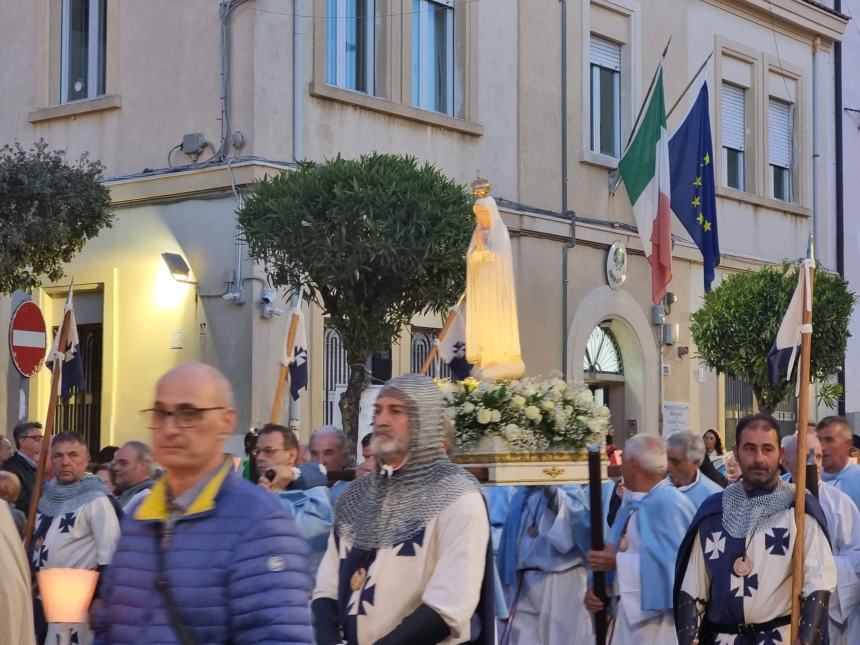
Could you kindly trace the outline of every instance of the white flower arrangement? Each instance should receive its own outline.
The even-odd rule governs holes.
[[[598,443],[603,444],[610,425],[608,407],[597,404],[590,389],[583,383],[569,384],[560,378],[556,377],[548,380],[526,379],[504,382],[479,381],[472,378],[459,382],[439,381],[439,385],[446,402],[445,417],[454,423],[458,451],[465,452],[472,450],[484,435],[496,436],[505,440],[513,452],[562,451],[582,451],[589,444]]]

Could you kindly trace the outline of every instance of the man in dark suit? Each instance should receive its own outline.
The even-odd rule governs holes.
[[[16,474],[21,483],[21,491],[15,506],[24,513],[28,512],[37,472],[37,467],[42,447],[43,436],[41,423],[33,421],[27,421],[18,424],[13,430],[13,437],[16,449],[16,453],[5,462],[1,469]]]

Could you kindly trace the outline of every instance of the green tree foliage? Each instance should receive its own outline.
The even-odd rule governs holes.
[[[426,310],[440,311],[454,303],[464,289],[466,252],[471,231],[470,200],[464,187],[448,178],[430,164],[419,164],[413,156],[369,154],[352,161],[338,157],[325,163],[301,162],[295,172],[286,172],[259,182],[239,213],[239,221],[252,257],[264,265],[274,286],[296,291],[303,286],[307,299],[319,305],[342,340],[351,369],[348,388],[340,403],[344,428],[355,440],[359,399],[366,380],[364,364],[373,353],[386,350],[399,339],[400,330],[417,314]]]
[[[771,413],[795,386],[798,369],[794,370],[791,382],[783,381],[776,386],[769,385],[767,357],[798,281],[797,266],[785,264],[780,267],[767,267],[757,272],[734,273],[704,297],[704,305],[692,315],[692,335],[700,357],[710,368],[739,378],[752,388],[762,412]],[[847,281],[838,275],[816,268],[814,281],[813,330],[811,361],[811,379],[818,384],[826,403],[831,404],[842,392],[825,381],[842,367],[849,335],[848,327],[856,297],[849,289]]]
[[[89,160],[86,155],[73,162],[67,160],[65,152],[49,150],[46,142],[40,141],[27,151],[18,144],[0,148],[0,293],[8,294],[17,289],[30,290],[39,285],[44,275],[53,282],[63,277],[63,264],[70,261],[83,247],[87,240],[96,236],[102,228],[111,226],[110,196],[108,191],[99,181],[103,167],[99,162]]]

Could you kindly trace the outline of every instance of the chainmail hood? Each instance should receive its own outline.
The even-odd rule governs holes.
[[[472,475],[450,461],[445,454],[442,435],[443,409],[442,395],[432,378],[410,374],[397,377],[388,382],[378,395],[397,398],[405,403],[410,424],[410,445],[406,464],[391,475],[379,472],[355,480],[342,494],[336,506],[335,525],[338,534],[362,549],[376,549],[390,547],[414,537],[429,522],[452,503],[468,492],[481,490]]]
[[[725,529],[733,538],[740,539],[752,534],[762,532],[773,528],[782,518],[782,513],[791,507],[794,501],[795,493],[795,486],[780,479],[773,492],[749,496],[740,481],[734,483],[728,486],[723,493],[722,500],[722,522]]]
[[[61,484],[55,479],[45,483],[44,491],[38,506],[38,512],[43,515],[53,517],[74,511],[95,499],[109,495],[109,491],[98,476],[86,473],[79,481],[68,484]]]

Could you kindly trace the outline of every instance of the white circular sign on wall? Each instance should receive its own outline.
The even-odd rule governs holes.
[[[622,285],[626,279],[627,271],[627,253],[625,245],[620,241],[615,241],[609,249],[606,264],[606,275],[608,283],[611,289],[618,290]]]

